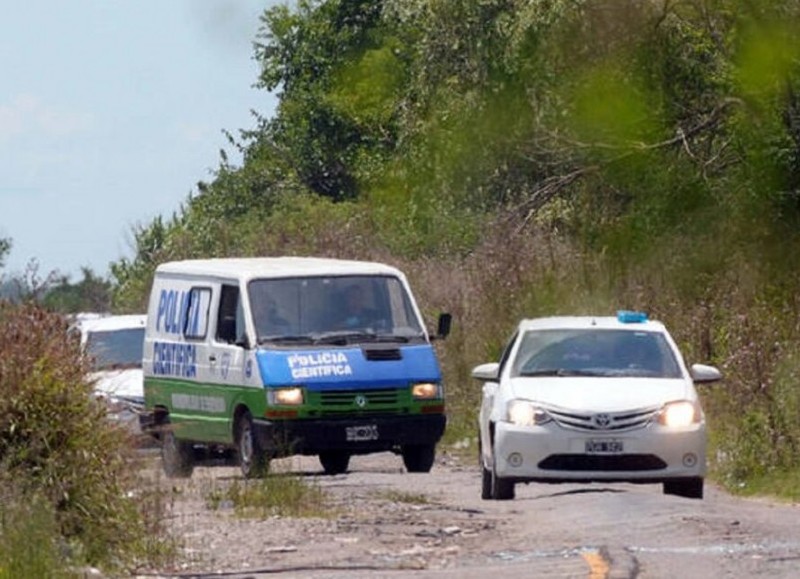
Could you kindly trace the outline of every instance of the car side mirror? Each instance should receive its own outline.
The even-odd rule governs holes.
[[[493,362],[491,363],[486,363],[475,367],[472,371],[472,377],[483,382],[493,382],[499,380],[499,363]]]
[[[451,313],[441,313],[438,319],[437,330],[436,335],[431,337],[433,339],[445,339],[449,334],[451,329],[452,317]]]
[[[690,369],[690,375],[695,383],[709,383],[718,381],[722,379],[722,374],[716,367],[702,364],[693,364]]]

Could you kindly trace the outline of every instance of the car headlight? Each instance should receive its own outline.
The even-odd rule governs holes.
[[[418,383],[413,385],[411,390],[412,396],[415,400],[428,400],[441,398],[441,388],[439,384],[433,383]]]
[[[516,425],[525,426],[541,425],[551,421],[552,419],[546,411],[529,401],[525,400],[513,400],[508,403],[507,410],[507,417],[508,421]]]
[[[692,424],[700,421],[700,410],[698,405],[689,401],[679,401],[666,404],[662,409],[659,416],[659,423],[666,426],[675,428],[686,427]]]
[[[282,405],[295,406],[303,404],[304,400],[303,389],[298,387],[288,387],[286,388],[278,388],[268,390],[268,403],[271,405]]]

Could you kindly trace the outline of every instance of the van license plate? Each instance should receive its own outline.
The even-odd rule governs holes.
[[[624,446],[622,440],[587,440],[585,443],[585,452],[588,454],[619,454],[624,452]]]
[[[378,440],[379,436],[377,425],[361,425],[357,426],[346,427],[346,440],[349,442],[358,442]]]

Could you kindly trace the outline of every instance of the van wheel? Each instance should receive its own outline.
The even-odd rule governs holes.
[[[194,464],[192,444],[176,438],[167,421],[163,425],[164,430],[161,436],[162,443],[161,450],[162,463],[165,474],[168,478],[188,478],[192,475]]]
[[[331,475],[341,474],[347,471],[349,465],[350,455],[349,453],[341,451],[328,451],[319,453],[319,460],[326,474]]]
[[[430,471],[433,465],[435,457],[435,445],[408,445],[403,447],[401,451],[404,464],[408,472],[415,473],[426,473]]]
[[[237,423],[236,433],[239,464],[242,473],[245,478],[258,478],[263,476],[268,472],[269,461],[264,450],[261,447],[255,435],[251,414],[248,411],[241,415]]]

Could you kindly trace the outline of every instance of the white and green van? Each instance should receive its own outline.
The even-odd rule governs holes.
[[[237,457],[245,477],[263,475],[271,458],[298,454],[318,455],[325,473],[346,472],[351,455],[390,451],[400,454],[408,472],[429,472],[446,423],[444,394],[440,369],[431,341],[448,335],[450,314],[440,314],[437,333],[429,336],[404,274],[396,268],[378,263],[305,257],[198,259],[166,263],[156,269],[148,309],[143,361],[145,401],[143,426],[161,440],[164,471],[173,477],[189,477],[196,461],[214,451]]]

